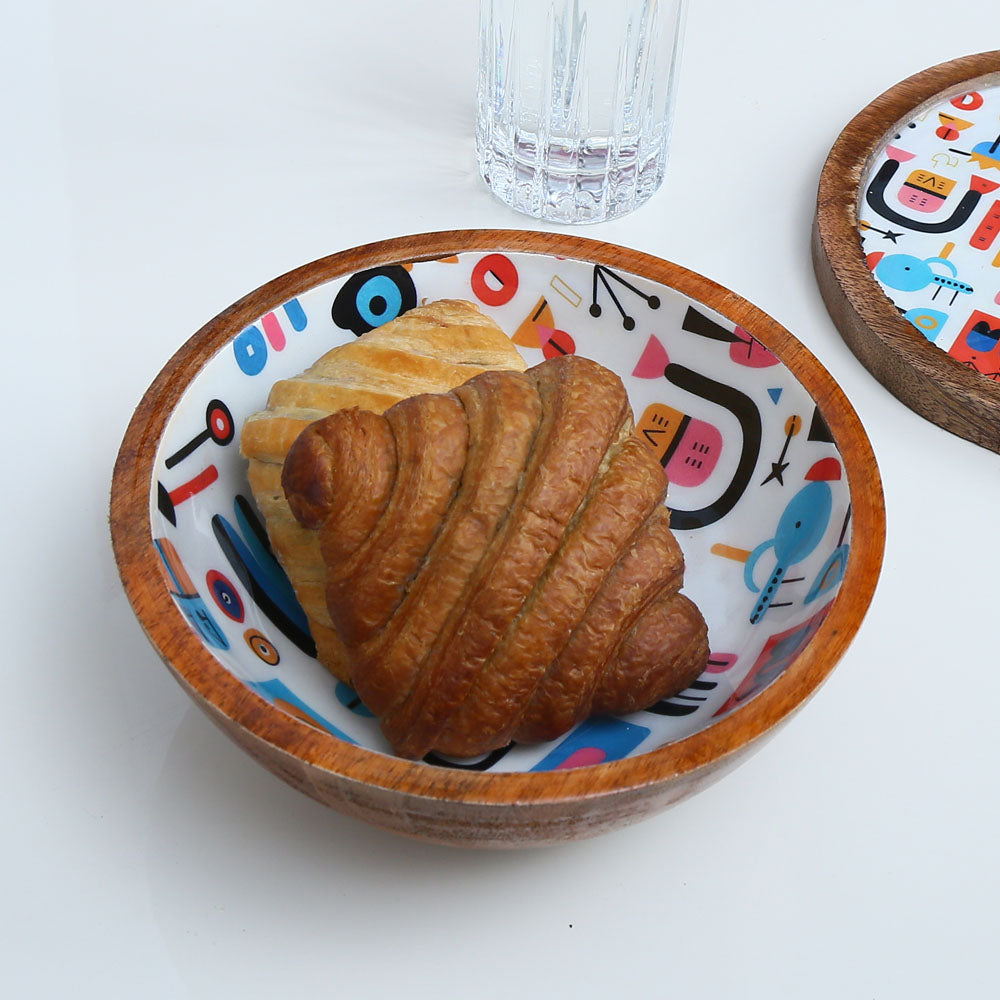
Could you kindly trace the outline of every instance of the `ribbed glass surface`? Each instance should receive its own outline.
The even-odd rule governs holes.
[[[477,150],[481,174],[495,194],[509,205],[536,218],[565,223],[596,222],[623,215],[644,202],[662,183],[670,134],[673,95],[682,32],[683,0],[481,0],[480,57],[478,91]]]

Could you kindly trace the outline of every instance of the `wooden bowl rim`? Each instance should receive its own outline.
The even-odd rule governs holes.
[[[931,421],[960,436],[1000,451],[1000,384],[961,363],[932,343],[900,314],[867,265],[860,238],[858,211],[862,184],[889,137],[902,128],[906,122],[939,103],[978,86],[1000,84],[1000,50],[992,50],[947,61],[917,73],[891,87],[862,109],[846,126],[833,144],[820,175],[813,240],[823,252],[814,254],[814,262],[823,277],[832,277],[854,313],[851,330],[845,330],[836,314],[833,318],[853,350],[852,336],[864,337],[888,350],[897,363],[911,369],[919,379],[901,393],[876,372],[872,373],[907,405]],[[950,407],[930,407],[921,391],[928,381],[942,388],[949,398]],[[986,420],[994,431],[980,436],[968,426]],[[836,249],[855,248],[857,253],[838,253]],[[955,419],[948,410],[957,409],[963,419]]]
[[[870,603],[880,571],[885,534],[883,493],[874,455],[859,418],[832,377],[800,342],[768,315],[724,287],[678,265],[638,251],[573,235],[515,230],[462,230],[421,234],[382,241],[337,253],[297,268],[249,293],[202,327],[169,360],[144,395],[127,427],[113,474],[110,515],[112,541],[124,589],[151,643],[183,687],[210,715],[217,712],[269,745],[342,780],[433,800],[492,804],[559,803],[648,788],[721,761],[765,734],[807,700],[831,672],[855,634]],[[817,403],[840,450],[851,492],[853,518],[852,545],[841,589],[820,629],[784,674],[737,711],[689,737],[634,757],[563,771],[493,773],[436,767],[400,759],[348,743],[279,710],[244,685],[203,645],[176,607],[158,570],[150,513],[150,492],[156,451],[168,417],[202,366],[248,325],[273,308],[316,285],[373,266],[438,258],[466,252],[537,253],[579,259],[631,272],[673,288],[749,330],[784,362]]]

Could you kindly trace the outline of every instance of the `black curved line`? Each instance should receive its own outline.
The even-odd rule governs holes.
[[[292,642],[305,654],[312,657],[316,656],[316,646],[310,634],[298,626],[271,597],[263,583],[257,579],[229,538],[229,530],[235,530],[219,515],[214,515],[211,521],[213,532],[224,555],[235,573],[263,614]]]
[[[470,771],[486,771],[500,760],[513,748],[514,744],[512,743],[504,747],[491,751],[483,759],[473,762],[459,761],[448,759],[432,751],[423,758],[426,763],[447,768]]]
[[[970,189],[957,204],[950,218],[932,223],[911,219],[895,212],[885,203],[884,192],[889,182],[899,169],[900,162],[890,158],[880,168],[871,182],[866,192],[866,201],[873,210],[883,218],[912,230],[928,233],[944,233],[957,229],[968,220],[982,196],[980,192]]]
[[[707,696],[695,696],[684,693],[691,691],[713,691],[717,686],[717,682],[696,680],[688,688],[668,699],[664,699],[647,708],[646,711],[663,716],[683,717],[694,713],[706,702]],[[689,702],[697,702],[697,704],[677,704],[673,699],[682,698]]]
[[[662,716],[679,717],[684,717],[695,713],[701,706],[700,704],[694,705],[679,705],[667,700],[663,700],[646,708],[645,711]]]
[[[242,514],[261,547],[266,552],[273,557],[274,555],[265,527],[247,498],[241,494],[236,494],[234,500],[235,506]]]
[[[720,519],[731,511],[750,484],[760,452],[761,434],[761,420],[758,407],[748,396],[733,387],[716,381],[683,366],[671,363],[667,365],[664,374],[672,384],[720,406],[732,413],[739,422],[743,438],[740,458],[732,480],[719,497],[712,503],[696,510],[686,511],[671,507],[671,526],[677,530],[691,530],[709,525]]]

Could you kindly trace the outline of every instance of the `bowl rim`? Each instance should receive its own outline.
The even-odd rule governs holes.
[[[146,390],[126,429],[113,472],[110,505],[111,540],[125,592],[148,639],[178,681],[209,714],[217,713],[258,739],[312,767],[349,781],[432,800],[500,805],[568,802],[651,787],[712,767],[756,741],[806,702],[833,670],[861,624],[877,585],[884,551],[885,517],[881,482],[873,450],[857,414],[831,375],[796,338],[767,314],[724,287],[675,263],[635,250],[574,235],[536,231],[483,229],[442,231],[393,238],[356,247],[310,262],[262,285],[214,317],[181,346]],[[852,542],[844,579],[826,619],[790,668],[738,710],[688,737],[632,757],[572,769],[534,772],[485,772],[429,766],[349,743],[277,709],[239,680],[202,644],[170,596],[154,555],[150,497],[156,451],[169,416],[203,365],[260,316],[314,286],[377,265],[430,260],[468,252],[533,253],[577,259],[623,270],[673,288],[745,328],[781,359],[818,405],[840,451],[851,494]]]
[[[913,411],[949,431],[990,450],[1000,452],[1000,384],[962,364],[931,342],[902,315],[870,271],[858,233],[858,204],[863,183],[887,139],[912,119],[943,101],[979,86],[1000,86],[1000,49],[957,58],[922,70],[892,86],[860,111],[845,127],[832,146],[820,174],[812,241],[813,263],[824,302],[848,346],[883,385]]]

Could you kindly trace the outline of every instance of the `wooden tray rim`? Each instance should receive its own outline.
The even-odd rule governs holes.
[[[857,114],[839,135],[826,160],[820,176],[812,241],[813,263],[826,305],[843,337],[868,370],[898,398],[916,412],[949,431],[994,451],[1000,451],[1000,384],[960,363],[924,337],[897,309],[872,274],[866,262],[859,233],[859,208],[863,195],[862,186],[876,158],[905,123],[940,102],[981,85],[1000,86],[1000,49],[960,58],[923,70],[888,89]]]

